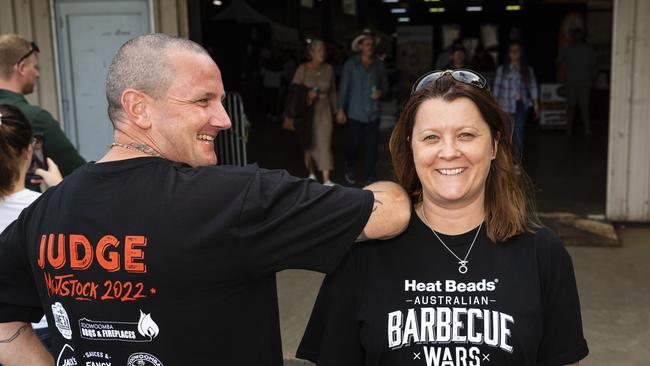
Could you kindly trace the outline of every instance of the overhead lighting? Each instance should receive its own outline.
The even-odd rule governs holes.
[[[408,17],[399,17],[398,20],[398,22],[402,23],[406,23],[410,22],[410,18]]]
[[[218,6],[224,5],[222,4],[224,3],[220,0],[213,0],[213,5]]]
[[[397,3],[400,1],[398,0],[382,0],[384,4],[385,3]]]
[[[442,0],[424,0],[425,3],[430,2],[439,2]]]
[[[393,8],[390,10],[392,14],[404,14],[408,11],[404,8]]]
[[[521,5],[507,5],[506,7],[506,11],[520,11],[521,9]]]
[[[429,12],[432,13],[441,13],[445,12],[445,8],[443,7],[438,7],[434,8],[429,8]]]
[[[483,11],[483,7],[481,6],[467,6],[466,9],[467,12],[478,12]]]

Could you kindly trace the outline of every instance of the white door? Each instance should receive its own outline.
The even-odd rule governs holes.
[[[153,29],[150,16],[151,12],[148,0],[117,1],[67,0],[55,0],[56,32],[61,87],[64,130],[66,134],[86,160],[91,161],[97,160],[104,155],[113,139],[112,125],[107,115],[107,103],[105,93],[105,84],[108,67],[118,48],[126,41],[136,36],[151,33]]]

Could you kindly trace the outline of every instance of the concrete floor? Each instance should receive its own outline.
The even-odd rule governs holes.
[[[584,247],[567,247],[573,259],[581,300],[584,332],[590,348],[590,355],[580,364],[590,366],[650,366],[650,284],[650,228],[624,228],[617,231],[622,243],[622,247],[612,248]],[[299,270],[283,271],[278,276],[279,301],[284,353],[287,360],[286,365],[297,365],[303,363],[292,360],[301,338],[323,276],[317,273]]]

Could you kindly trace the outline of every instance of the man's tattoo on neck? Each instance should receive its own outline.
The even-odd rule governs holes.
[[[0,340],[0,344],[5,344],[10,343],[19,337],[22,332],[30,326],[30,324],[25,324],[22,326],[10,337],[9,338]]]

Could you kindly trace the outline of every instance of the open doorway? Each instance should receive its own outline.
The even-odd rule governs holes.
[[[338,68],[350,53],[349,42],[362,28],[370,28],[382,35],[379,52],[384,53],[393,91],[385,101],[384,111],[388,125],[382,130],[377,179],[388,179],[392,177],[387,148],[391,117],[393,122],[404,100],[404,94],[399,89],[409,87],[408,73],[399,57],[427,60],[429,69],[435,68],[435,63],[448,45],[456,38],[464,43],[472,58],[479,42],[491,56],[494,68],[502,63],[507,54],[510,40],[521,41],[538,82],[542,113],[547,112],[543,119],[528,118],[524,135],[523,167],[535,183],[538,209],[542,212],[569,212],[585,215],[604,215],[606,196],[609,88],[612,28],[612,1],[568,2],[515,1],[511,6],[501,1],[485,1],[477,8],[475,1],[456,1],[434,6],[429,3],[415,0],[397,3],[386,1],[358,0],[354,2],[337,0],[321,1],[291,1],[225,0],[217,2],[204,0],[193,22],[201,22],[201,27],[194,36],[212,51],[223,72],[226,89],[241,92],[251,125],[248,160],[269,168],[284,168],[299,176],[306,176],[301,151],[293,135],[281,129],[279,121],[270,117],[277,115],[280,102],[270,109],[260,73],[266,58],[275,51],[290,51],[296,63],[302,62],[303,39],[310,37],[324,38],[328,45],[328,61]],[[562,74],[557,62],[560,51],[567,41],[569,29],[581,28],[596,51],[597,74],[591,90],[590,135],[585,135],[580,111],[575,119],[573,133],[569,136],[562,121],[563,101]],[[345,141],[345,127],[335,125],[333,134],[334,180],[343,183],[343,153]],[[412,52],[402,52],[400,38],[408,27],[419,27],[429,33],[420,38],[428,45]],[[488,78],[494,78],[494,72],[482,70]],[[237,4],[238,12],[227,10]],[[271,62],[271,68],[282,70]]]

